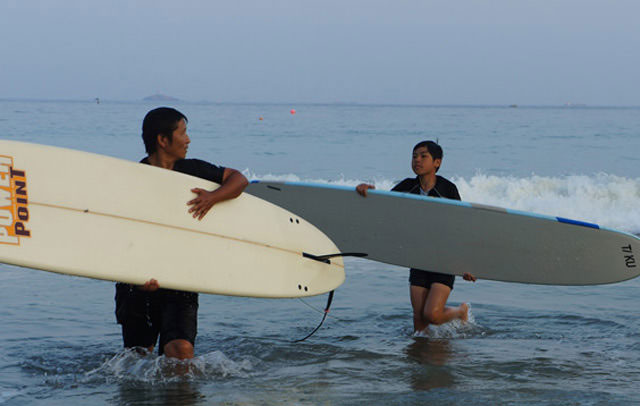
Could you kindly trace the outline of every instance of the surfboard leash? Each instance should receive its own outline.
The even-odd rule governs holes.
[[[302,339],[294,340],[293,342],[295,343],[304,341],[310,337],[319,330],[322,325],[326,319],[330,309],[334,294],[333,290],[329,293],[327,303],[325,307],[323,316],[320,323],[319,324],[313,331],[303,338]]]
[[[336,257],[344,257],[348,256],[359,257],[365,257],[369,255],[366,253],[357,253],[353,252],[349,253],[340,253],[324,255],[319,256],[303,252],[302,255],[307,258],[321,262],[329,264],[331,263],[330,259]],[[292,341],[295,343],[304,341],[310,337],[316,332],[318,331],[326,319],[330,309],[334,294],[334,290],[331,290],[328,297],[327,303],[324,310],[324,314],[321,321],[317,327],[310,333],[304,338]]]

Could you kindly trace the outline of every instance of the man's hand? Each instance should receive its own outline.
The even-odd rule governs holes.
[[[367,196],[367,190],[370,189],[375,189],[375,186],[373,185],[363,183],[356,186],[356,192],[362,196],[365,197]]]
[[[217,190],[209,191],[199,188],[194,188],[190,190],[198,196],[187,203],[187,205],[192,206],[189,210],[189,213],[193,213],[193,217],[201,220],[215,204],[238,197],[244,190],[248,184],[248,181],[244,175],[235,169],[225,168],[221,185]]]
[[[145,284],[138,287],[140,290],[148,292],[154,292],[159,289],[159,285],[158,281],[154,279],[150,279],[149,281],[145,282]]]
[[[193,217],[201,220],[215,204],[220,201],[217,199],[215,191],[207,191],[203,189],[199,188],[195,188],[190,190],[198,196],[187,203],[187,205],[192,206],[189,210],[189,213],[193,213]]]

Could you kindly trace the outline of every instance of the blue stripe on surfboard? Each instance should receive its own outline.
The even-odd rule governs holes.
[[[599,225],[591,223],[574,220],[561,217],[556,217],[559,222],[564,223],[570,224],[587,227],[598,229],[600,229]]]
[[[385,191],[370,189],[368,193],[397,197],[433,202],[439,204],[444,204],[488,210],[522,216],[581,226],[597,229],[601,229],[599,225],[591,223],[561,217],[557,217],[522,211],[471,203],[449,199],[438,198],[427,196],[389,191]],[[271,181],[264,181],[266,182],[281,183],[285,185],[340,190],[351,191],[355,191],[354,186],[347,186],[326,184],[288,181],[283,182]],[[254,180],[250,183],[262,183],[258,180]],[[608,231],[612,231],[617,233],[621,233],[620,231],[607,229]]]

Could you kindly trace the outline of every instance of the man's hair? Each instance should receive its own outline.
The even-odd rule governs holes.
[[[147,154],[153,154],[157,149],[157,136],[162,135],[168,137],[169,141],[172,142],[172,134],[178,127],[178,123],[183,119],[188,122],[187,116],[175,109],[167,107],[159,107],[148,112],[143,120],[142,129],[142,136]]]
[[[443,156],[443,151],[440,145],[433,141],[429,140],[427,141],[422,141],[414,146],[413,151],[419,148],[425,147],[434,160],[438,159],[442,160]],[[436,173],[439,169],[439,166],[436,170]]]

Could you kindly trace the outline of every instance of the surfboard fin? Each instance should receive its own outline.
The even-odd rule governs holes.
[[[302,252],[303,257],[309,258],[317,261],[329,264],[331,263],[330,258],[351,256],[356,257],[365,257],[369,255],[366,253],[341,253],[322,255],[318,256],[304,252]]]

